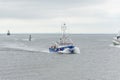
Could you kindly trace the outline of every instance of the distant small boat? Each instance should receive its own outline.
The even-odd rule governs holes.
[[[118,35],[114,37],[113,40],[113,44],[116,45],[120,45],[120,34],[116,34]]]
[[[31,41],[32,37],[33,36],[29,35],[29,41]]]
[[[65,23],[62,27],[61,25],[62,35],[62,36],[58,42],[55,42],[51,47],[50,45],[49,52],[54,53],[63,53],[61,54],[67,53],[71,54],[80,53],[80,49],[74,45],[72,40],[68,37],[67,37],[65,32],[66,30],[66,25]]]
[[[10,31],[8,29],[7,35],[10,35]]]

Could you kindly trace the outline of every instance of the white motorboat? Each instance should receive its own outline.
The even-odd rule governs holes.
[[[120,45],[120,34],[117,35],[117,36],[113,38],[113,44],[116,45]]]

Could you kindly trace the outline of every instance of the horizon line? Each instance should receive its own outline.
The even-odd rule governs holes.
[[[62,34],[60,33],[39,33],[29,32],[23,33],[25,32],[21,32],[17,33],[15,32],[10,34]],[[65,33],[68,34],[118,34],[116,33]],[[6,33],[0,33],[1,34],[8,34]]]

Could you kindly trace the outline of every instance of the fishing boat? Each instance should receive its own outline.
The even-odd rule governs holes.
[[[114,37],[113,40],[113,44],[116,45],[120,45],[120,34],[116,34],[118,35]]]
[[[66,53],[71,54],[80,53],[80,51],[79,47],[78,47],[74,45],[72,40],[66,35],[66,31],[67,27],[65,23],[63,24],[65,25],[61,26],[62,33],[62,37],[58,40],[60,41],[54,42],[54,43],[51,47],[50,45],[49,52],[52,53],[62,53],[62,54]]]

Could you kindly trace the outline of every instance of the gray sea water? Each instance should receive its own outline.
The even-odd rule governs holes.
[[[120,80],[120,48],[119,46],[115,47],[112,45],[112,38],[116,35],[96,34],[83,34],[79,35],[79,34],[74,35],[70,35],[75,44],[80,47],[81,53],[79,54],[53,54],[48,52],[48,49],[52,42],[56,41],[59,39],[60,35],[50,34],[32,34],[32,42],[28,41],[28,34],[16,34],[8,36],[4,35],[0,35],[0,80]]]

